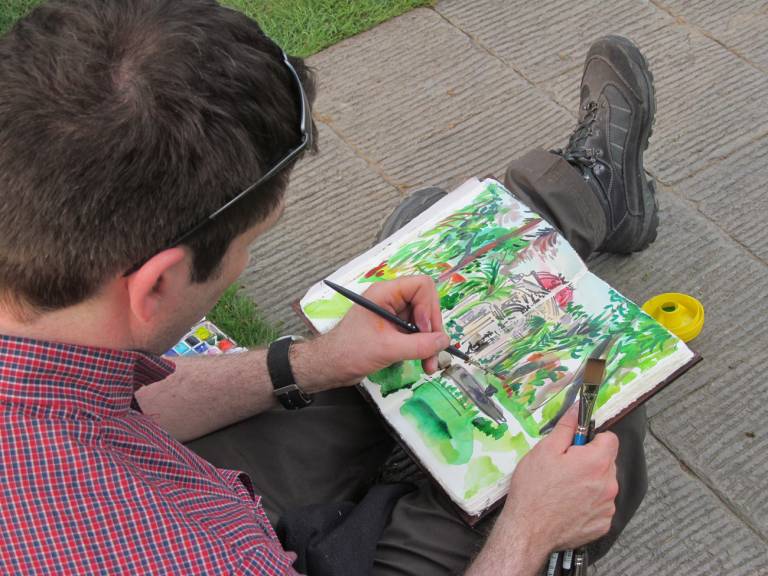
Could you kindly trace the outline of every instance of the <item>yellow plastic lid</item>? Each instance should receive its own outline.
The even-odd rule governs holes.
[[[704,322],[704,307],[699,301],[691,296],[680,293],[665,293],[653,297],[643,304],[641,309],[686,343],[700,335]]]

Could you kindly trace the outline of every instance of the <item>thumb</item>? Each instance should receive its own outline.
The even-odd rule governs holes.
[[[573,443],[573,439],[578,423],[578,402],[577,400],[560,419],[544,441],[555,446],[563,451],[567,450]]]
[[[447,334],[441,331],[437,332],[425,332],[406,335],[402,335],[397,338],[397,347],[400,353],[401,359],[426,359],[436,355],[450,344],[450,340]]]

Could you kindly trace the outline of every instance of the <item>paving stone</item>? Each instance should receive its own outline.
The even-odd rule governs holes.
[[[659,292],[681,290],[702,300],[707,314],[704,333],[690,345],[704,355],[704,361],[649,401],[652,435],[647,442],[651,486],[645,503],[610,554],[598,566],[597,575],[695,574],[768,575],[768,495],[764,490],[768,459],[768,420],[764,416],[768,390],[759,379],[768,341],[766,289],[768,240],[761,221],[768,215],[764,191],[768,117],[764,105],[768,84],[765,68],[765,24],[758,17],[746,20],[756,1],[660,0],[654,3],[620,0],[607,5],[597,0],[534,2],[495,0],[442,0],[434,10],[416,10],[333,47],[309,59],[319,73],[320,92],[315,109],[321,132],[321,154],[300,164],[291,183],[287,213],[278,227],[256,243],[252,263],[243,277],[246,288],[271,319],[285,322],[285,332],[300,332],[301,325],[289,306],[309,285],[372,245],[381,222],[406,192],[427,184],[456,185],[470,175],[500,174],[507,160],[536,145],[547,147],[561,143],[573,125],[583,58],[590,42],[604,33],[622,33],[636,40],[649,57],[655,75],[659,110],[647,164],[660,179],[675,186],[660,189],[661,225],[658,240],[648,250],[630,257],[600,256],[591,263],[597,273],[638,303]]]
[[[706,308],[705,332],[693,345],[704,352],[705,361],[684,379],[683,386],[668,396],[660,395],[655,406],[657,413],[651,421],[652,428],[693,470],[710,484],[764,535],[768,538],[768,494],[765,490],[765,479],[768,466],[768,420],[765,416],[768,393],[763,374],[768,340],[766,289],[768,282],[768,267],[721,239],[714,224],[704,223],[692,217],[687,230],[681,230],[684,217],[679,216],[667,234],[683,245],[679,249],[670,244],[666,261],[669,266],[679,257],[679,264],[688,270],[693,284],[701,283],[699,292]],[[694,382],[703,386],[693,393]],[[684,201],[669,202],[671,207]],[[759,220],[751,225],[760,226]]]
[[[549,98],[544,97],[499,60],[491,56],[432,10],[423,9],[411,12],[334,47],[317,56],[313,62],[320,75],[320,95],[316,107],[317,114],[335,130],[359,153],[381,169],[388,179],[404,190],[430,185],[455,185],[473,175],[500,174],[509,160],[533,147],[549,147],[561,141],[572,127],[573,119]]]
[[[647,2],[632,0],[615,0],[609,3],[593,0],[572,1],[568,0],[549,0],[545,2],[532,2],[524,0],[476,0],[469,2],[462,0],[442,0],[436,5],[436,10],[511,66],[533,83],[538,84],[573,70],[580,72],[588,46],[598,37],[610,33],[624,34],[642,43],[659,29],[667,27],[674,21],[672,17]]]
[[[270,321],[283,322],[284,333],[303,332],[304,327],[290,307],[291,303],[302,296],[311,285],[375,243],[375,238],[380,226],[402,197],[399,192],[385,181],[323,124],[319,124],[321,152],[316,156],[303,159],[296,167],[287,194],[287,208],[279,225],[255,242],[250,264],[239,280]]]
[[[768,31],[768,6],[764,0],[664,0],[661,4],[675,15],[682,17],[684,21],[702,29],[706,33],[711,35],[747,60],[764,71],[768,71],[768,45],[765,41],[765,35]]]
[[[765,538],[768,538],[768,494],[765,489],[766,470],[768,466],[768,424],[765,417],[765,407],[768,396],[763,376],[755,367],[764,361],[765,339],[762,348],[762,357],[749,358],[747,354],[732,349],[729,362],[738,375],[711,382],[702,390],[685,398],[675,408],[670,408],[650,421],[652,430],[699,476],[703,479]],[[752,371],[736,367],[742,363],[751,364]]]
[[[679,406],[680,402],[700,389],[709,386],[722,387],[723,394],[730,389],[743,386],[742,382],[760,371],[768,341],[768,327],[762,321],[768,314],[768,302],[764,297],[768,279],[768,267],[759,262],[687,202],[667,190],[660,190],[661,219],[658,240],[644,251],[628,257],[602,256],[591,263],[591,269],[640,305],[654,294],[666,292],[684,292],[698,298],[705,307],[705,323],[703,333],[689,345],[702,354],[705,360],[671,384],[648,402],[649,415],[653,416],[670,407]],[[684,413],[685,425],[694,425],[701,417],[694,411]]]
[[[689,27],[676,25],[653,30],[642,39],[632,36],[648,59],[655,79],[657,106],[656,122],[645,163],[665,183],[675,183],[745,147],[768,132],[768,117],[765,113],[766,94],[768,90],[768,76],[756,70],[731,52]],[[581,69],[568,72],[544,84],[542,88],[570,111],[578,108],[578,90],[572,87],[580,81]],[[588,47],[583,46],[582,59]]]
[[[684,575],[703,574],[737,576],[752,576],[768,574],[768,545],[748,528],[709,491],[706,486],[684,469],[676,459],[651,435],[645,442],[649,471],[649,489],[643,504],[611,550],[593,569],[592,576],[613,576]]]
[[[768,195],[765,190],[768,179],[768,137],[752,145],[744,147],[726,160],[708,168],[681,182],[676,188],[680,193],[697,204],[698,209],[716,223],[731,236],[750,250],[759,258],[768,264],[768,229],[765,224],[768,217]]]

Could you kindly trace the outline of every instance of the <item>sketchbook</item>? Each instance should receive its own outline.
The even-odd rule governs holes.
[[[406,275],[427,274],[437,282],[445,329],[455,344],[492,372],[494,376],[454,358],[448,369],[426,376],[419,361],[399,363],[369,376],[360,386],[407,449],[469,519],[476,519],[505,496],[509,479],[517,463],[553,426],[578,395],[587,358],[600,356],[606,360],[606,372],[594,416],[597,428],[608,426],[698,360],[688,346],[590,271],[567,241],[539,215],[531,211],[494,180],[471,179],[393,235],[336,271],[329,279],[361,294],[373,283]],[[320,334],[331,329],[352,305],[348,300],[318,281],[299,302],[300,314]]]

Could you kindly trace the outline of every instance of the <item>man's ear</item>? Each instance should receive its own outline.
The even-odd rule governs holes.
[[[162,251],[155,255],[127,278],[127,289],[130,309],[135,318],[144,323],[150,322],[163,307],[169,307],[190,281],[190,264],[187,251],[180,247],[174,247]]]

